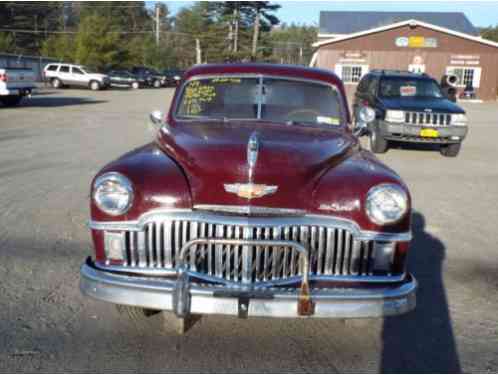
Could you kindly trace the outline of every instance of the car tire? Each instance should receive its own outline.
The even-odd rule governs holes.
[[[374,153],[384,153],[388,150],[389,144],[389,142],[380,135],[378,129],[375,127],[373,127],[370,132],[369,139],[370,150]]]
[[[161,86],[161,82],[158,80],[154,80],[153,83],[153,87],[156,88],[160,88]]]
[[[51,80],[51,84],[53,88],[58,89],[62,88],[63,86],[62,81],[57,78],[55,78]]]
[[[139,89],[140,87],[139,83],[137,82],[133,82],[131,85],[132,88],[135,89]]]
[[[23,96],[7,96],[0,98],[0,101],[4,106],[9,107],[13,107],[19,105],[23,98],[21,97]]]
[[[443,156],[448,157],[455,157],[459,154],[461,146],[461,143],[456,143],[452,144],[442,145],[440,147],[440,152]]]
[[[96,91],[100,90],[101,86],[99,82],[97,81],[91,81],[89,84],[89,86],[92,91]]]

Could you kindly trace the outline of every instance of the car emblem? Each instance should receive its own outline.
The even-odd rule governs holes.
[[[255,132],[253,133],[252,133],[249,139],[247,147],[247,156],[248,172],[248,176],[249,182],[252,182],[254,170],[258,158],[259,148],[259,141],[258,136],[256,132]]]
[[[233,193],[242,198],[250,199],[263,197],[263,196],[275,193],[278,189],[278,186],[273,185],[269,185],[248,183],[237,183],[233,184],[224,184],[225,192]]]

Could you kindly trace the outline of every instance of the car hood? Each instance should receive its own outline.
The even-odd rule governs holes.
[[[420,111],[422,112],[426,109],[430,109],[434,112],[453,113],[464,113],[463,109],[453,102],[447,99],[441,98],[404,97],[403,97],[401,98],[382,98],[380,100],[385,109],[412,111]]]
[[[96,73],[92,73],[87,75],[91,78],[100,79],[102,79],[107,78],[108,76],[104,74]]]
[[[242,205],[287,208],[305,208],[320,176],[326,171],[347,158],[358,144],[355,138],[342,129],[328,129],[321,127],[290,125],[291,126],[269,123],[239,122],[231,121],[227,123],[203,122],[183,122],[160,132],[159,146],[179,163],[185,173],[190,186],[194,205]],[[248,156],[248,141],[254,134],[258,141],[257,159],[252,174],[252,183],[276,187],[276,192],[260,197],[251,199],[240,197],[235,193],[226,191],[225,184],[246,184],[250,182]]]

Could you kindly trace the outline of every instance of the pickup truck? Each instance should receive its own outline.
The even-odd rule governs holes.
[[[32,92],[36,87],[35,80],[35,75],[33,71],[29,69],[19,68],[0,68],[0,102],[5,106],[17,106],[25,96],[30,96]]]

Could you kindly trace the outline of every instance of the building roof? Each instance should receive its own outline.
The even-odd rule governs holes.
[[[319,35],[328,34],[334,35],[341,34],[351,34],[400,22],[413,19],[459,32],[476,36],[479,32],[463,13],[459,12],[392,12],[360,11],[356,12],[352,11],[320,11],[320,20]]]
[[[410,19],[405,21],[404,21],[359,32],[339,37],[332,38],[314,43],[312,46],[315,47],[337,43],[342,41],[360,37],[367,35],[392,29],[408,25],[420,26],[444,33],[458,37],[494,47],[498,47],[498,43],[479,37],[460,32],[447,28],[427,23],[414,19]]]

